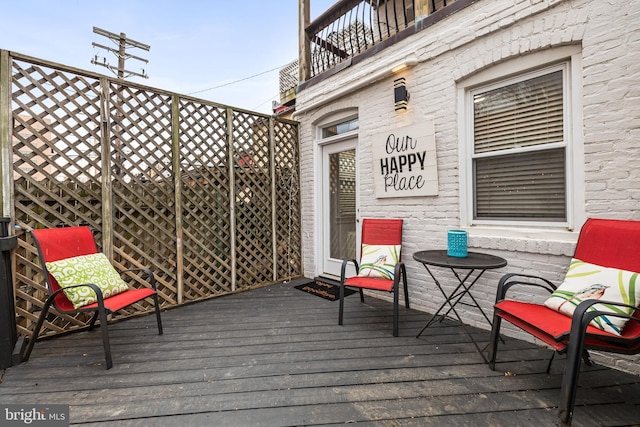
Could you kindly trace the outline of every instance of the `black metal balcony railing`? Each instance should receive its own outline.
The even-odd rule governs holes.
[[[309,44],[309,78],[316,76],[344,61],[377,45],[413,25],[417,17],[427,16],[444,8],[456,0],[344,0],[336,3],[328,10],[308,25],[305,30],[307,40]]]
[[[309,49],[310,59],[310,77],[314,77],[352,57],[391,37],[412,24],[415,18],[415,11],[414,0],[346,0],[337,3],[315,20],[305,29],[307,39],[310,43]]]

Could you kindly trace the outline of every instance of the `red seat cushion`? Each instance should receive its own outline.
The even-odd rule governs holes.
[[[560,351],[564,350],[566,345],[563,341],[569,333],[571,325],[571,318],[550,309],[542,305],[524,302],[509,300],[504,300],[499,302],[495,305],[496,313],[499,316],[510,322]]]
[[[115,312],[129,305],[155,294],[154,290],[150,288],[142,288],[138,289],[131,289],[104,300],[105,308],[113,312]],[[82,307],[82,309],[97,309],[99,304],[94,303]]]
[[[394,284],[394,280],[381,279],[362,277],[355,276],[345,279],[345,286],[351,286],[360,288],[377,290],[386,291],[392,291]]]
[[[571,327],[572,318],[566,316],[539,304],[507,300],[502,300],[495,305],[496,314],[501,317],[533,335],[561,352],[566,348]],[[585,347],[603,349],[632,354],[640,350],[640,322],[632,321],[627,324],[621,336],[607,332],[589,325],[586,330],[587,334],[585,341]]]

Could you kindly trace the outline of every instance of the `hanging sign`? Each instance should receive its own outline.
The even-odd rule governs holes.
[[[393,130],[372,136],[372,145],[375,194],[377,198],[429,196],[438,195],[437,159],[436,155],[435,132],[433,120],[427,120],[422,123]]]

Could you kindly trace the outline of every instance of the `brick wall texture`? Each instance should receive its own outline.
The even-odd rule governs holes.
[[[582,94],[575,104],[581,115],[584,158],[584,180],[572,190],[584,192],[584,216],[640,220],[640,0],[612,0],[600,2],[584,0],[480,0],[459,12],[355,65],[301,91],[297,97],[297,119],[301,122],[301,148],[304,272],[310,278],[320,272],[319,264],[317,223],[320,219],[318,197],[319,185],[317,123],[327,116],[345,111],[357,111],[359,119],[358,143],[359,217],[399,217],[405,220],[403,256],[407,269],[412,307],[433,313],[443,300],[423,266],[411,259],[412,253],[421,249],[446,247],[446,230],[461,226],[459,86],[464,80],[507,61],[567,46],[576,46],[581,54],[578,73],[582,80]],[[370,136],[391,128],[414,124],[427,117],[435,120],[439,189],[438,196],[430,197],[375,199]],[[470,228],[470,250],[480,250],[502,256],[508,260],[508,267],[486,273],[474,289],[474,294],[487,312],[491,314],[497,281],[505,272],[527,272],[542,275],[558,283],[565,273],[577,236],[577,232],[551,237],[526,231],[510,233],[477,232]],[[402,58],[414,54],[419,64],[403,72],[411,97],[408,111],[401,115],[393,110],[393,76],[387,76],[350,92],[343,89],[375,73],[388,58]],[[600,355],[598,361],[624,370],[640,372],[640,358]],[[489,327],[478,312],[463,310],[466,322],[484,329]],[[529,336],[514,328],[510,328],[503,322],[505,334],[529,340]],[[331,97],[342,90],[344,96]],[[542,298],[538,294],[526,298]]]

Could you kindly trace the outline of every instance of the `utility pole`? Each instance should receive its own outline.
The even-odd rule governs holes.
[[[138,48],[146,51],[150,51],[150,46],[134,40],[127,38],[125,33],[116,34],[93,26],[93,32],[99,35],[109,38],[118,45],[118,49],[114,49],[94,42],[93,46],[109,51],[115,54],[118,59],[118,67],[111,66],[104,57],[102,62],[98,62],[98,54],[91,60],[91,64],[103,66],[115,73],[118,79],[122,79],[132,76],[136,76],[144,78],[148,78],[143,68],[141,73],[130,71],[125,69],[125,61],[128,59],[135,59],[148,64],[148,60],[125,52],[128,47]],[[115,175],[120,176],[124,173],[122,165],[123,158],[122,151],[123,147],[122,134],[121,136],[122,127],[121,123],[124,117],[123,106],[123,86],[118,84],[116,103],[116,116],[114,146],[115,144],[114,171]]]
[[[138,48],[146,51],[150,51],[150,46],[128,38],[125,33],[116,34],[99,28],[94,26],[92,31],[97,34],[108,38],[112,40],[118,45],[118,49],[114,49],[94,42],[93,46],[109,51],[115,54],[118,59],[118,66],[116,67],[109,64],[104,57],[102,62],[98,61],[98,54],[90,62],[95,65],[103,66],[114,72],[119,79],[123,79],[132,76],[136,76],[144,78],[149,78],[143,68],[141,73],[130,71],[125,69],[125,61],[128,59],[135,59],[148,64],[148,60],[125,52],[128,47]]]

